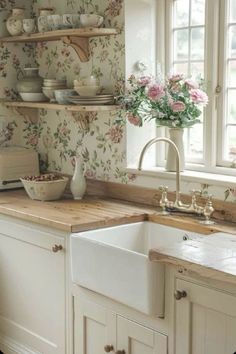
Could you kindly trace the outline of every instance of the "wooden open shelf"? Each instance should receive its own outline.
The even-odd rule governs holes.
[[[121,109],[119,105],[91,105],[87,106],[77,105],[63,105],[55,103],[41,102],[32,102],[12,101],[3,101],[4,104],[8,107],[28,108],[39,109],[44,109],[61,110],[75,112],[80,112],[109,111]]]
[[[38,42],[55,41],[60,40],[64,43],[73,47],[79,56],[81,61],[85,62],[89,60],[89,38],[103,36],[107,36],[119,34],[117,30],[112,28],[96,28],[88,27],[90,28],[85,28],[71,29],[51,31],[41,33],[25,34],[18,36],[4,37],[0,37],[0,43],[21,43]]]
[[[62,105],[54,103],[42,102],[33,102],[11,101],[7,101],[1,100],[0,102],[6,106],[6,107],[11,108],[15,110],[29,120],[34,123],[38,123],[38,114],[37,109],[47,109],[60,110],[70,112],[92,112],[113,111],[122,108],[118,105],[99,105],[95,106],[69,105]],[[87,115],[80,115],[78,122],[80,124],[80,128],[85,131],[89,130],[90,121],[90,117]]]

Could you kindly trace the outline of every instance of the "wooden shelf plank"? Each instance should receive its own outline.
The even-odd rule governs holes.
[[[119,105],[92,105],[88,106],[76,105],[61,105],[56,103],[40,102],[36,102],[6,101],[2,101],[2,103],[8,107],[29,108],[40,109],[44,109],[61,110],[75,112],[82,112],[109,111],[121,109]]]
[[[119,33],[116,29],[110,28],[94,28],[91,27],[87,28],[69,29],[63,30],[59,30],[40,33],[35,33],[27,35],[26,34],[18,36],[4,37],[0,37],[0,43],[21,43],[34,42],[53,41],[60,40],[64,37],[76,37],[87,38],[101,36],[106,36],[115,35]]]

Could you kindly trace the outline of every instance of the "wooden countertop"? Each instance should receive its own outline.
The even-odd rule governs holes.
[[[212,226],[207,226],[199,224],[199,220],[195,217],[183,214],[176,214],[168,216],[158,215],[158,207],[150,207],[143,204],[134,203],[110,198],[87,197],[81,201],[77,201],[67,198],[58,201],[48,202],[32,201],[26,194],[24,190],[0,192],[0,213],[8,216],[12,216],[22,220],[28,221],[70,233],[123,224],[147,220],[174,227],[207,235],[193,241],[184,241],[180,243],[174,243],[172,247],[161,249],[154,249],[150,250],[149,255],[150,260],[180,266],[192,272],[215,279],[232,282],[236,283],[236,228],[235,223],[228,223],[220,221],[216,224]],[[230,233],[235,235],[225,235],[217,238],[216,232]]]
[[[0,213],[6,215],[15,217],[19,219],[32,222],[71,233],[86,230],[141,221],[147,219],[148,213],[151,213],[151,208],[137,207],[133,204],[114,200],[106,198],[99,198],[89,197],[80,201],[76,201],[68,198],[52,202],[43,202],[31,200],[26,194],[24,190],[18,190],[16,191],[5,191],[0,193]]]

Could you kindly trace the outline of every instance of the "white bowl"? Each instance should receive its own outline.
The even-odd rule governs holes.
[[[49,101],[54,101],[55,99],[55,90],[63,89],[67,88],[63,86],[47,87],[44,86],[42,89],[45,96],[49,98],[51,100]]]
[[[66,187],[68,181],[68,177],[63,177],[59,180],[51,181],[29,181],[25,179],[22,178],[21,181],[29,197],[34,200],[47,201],[57,200],[60,199]]]
[[[20,93],[22,92],[19,93],[23,101],[30,102],[45,102],[47,101],[47,97],[42,93]]]
[[[77,95],[76,91],[72,89],[63,89],[61,90],[55,90],[54,93],[56,101],[60,104],[69,104],[70,102],[69,103],[68,97],[75,95]]]
[[[74,88],[77,93],[81,96],[96,96],[99,92],[101,90],[101,86],[75,86]]]
[[[74,82],[74,86],[98,86],[100,85],[100,81],[95,76],[91,75],[92,76],[83,77],[79,79],[75,79]]]

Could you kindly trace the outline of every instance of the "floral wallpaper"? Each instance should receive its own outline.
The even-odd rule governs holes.
[[[20,145],[35,149],[40,153],[41,170],[60,171],[66,173],[73,174],[73,157],[77,154],[82,155],[85,163],[85,173],[87,177],[92,178],[123,183],[131,183],[156,188],[164,181],[152,177],[136,176],[126,171],[126,140],[125,117],[122,111],[82,113],[48,110],[40,110],[38,114],[38,121],[30,120],[16,112],[1,105],[0,118],[0,145]],[[22,77],[24,66],[29,63],[33,65],[38,64],[40,68],[40,76],[47,78],[66,78],[68,87],[72,87],[74,78],[93,74],[99,78],[105,90],[117,94],[123,89],[125,78],[125,46],[124,23],[124,0],[31,0],[27,9],[27,13],[37,17],[39,7],[53,6],[56,13],[83,13],[94,12],[104,16],[104,27],[116,27],[121,33],[115,36],[93,38],[90,42],[91,57],[88,63],[82,63],[72,48],[68,47],[59,41],[34,44],[10,44],[0,46],[0,98],[17,99],[16,82]],[[201,189],[204,196],[211,192],[217,198],[236,202],[236,189],[196,183],[183,183],[182,190],[188,193],[190,189]],[[15,6],[25,5],[25,0],[0,0],[0,9],[9,9]],[[81,120],[89,121],[89,129],[81,129]],[[170,190],[175,190],[174,180],[165,181],[169,186]]]

